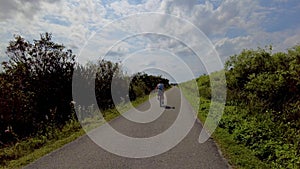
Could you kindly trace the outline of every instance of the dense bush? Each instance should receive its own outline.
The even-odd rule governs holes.
[[[7,49],[6,53],[9,58],[9,62],[3,62],[4,73],[1,73],[1,85],[0,96],[2,101],[0,106],[5,108],[0,110],[1,116],[1,136],[5,137],[8,133],[12,133],[11,129],[21,138],[37,132],[46,132],[47,125],[54,122],[57,127],[62,127],[66,121],[70,119],[70,114],[72,110],[70,103],[72,99],[71,81],[73,70],[73,66],[75,63],[75,56],[73,55],[71,50],[67,49],[62,45],[52,42],[50,33],[41,34],[40,40],[36,40],[32,43],[19,36],[15,36],[15,39],[11,41]],[[10,126],[10,128],[4,133],[6,126]]]
[[[259,159],[271,165],[275,168],[300,168],[300,77],[300,46],[295,46],[284,53],[280,52],[272,54],[271,50],[260,49],[254,50],[245,50],[238,55],[233,56],[226,62],[226,72],[228,96],[225,111],[219,127],[226,129],[233,137],[236,142],[250,148]],[[208,76],[198,78],[199,92],[208,99],[210,99],[202,88],[209,88],[207,80]]]
[[[287,115],[290,121],[298,121],[300,116],[294,115],[286,108],[293,105],[293,109],[299,112],[298,101],[300,98],[300,81],[299,77],[300,73],[300,46],[296,46],[285,53],[279,53],[271,54],[271,51],[267,51],[263,49],[253,50],[245,50],[239,55],[232,56],[226,65],[228,71],[226,72],[228,88],[234,94],[230,95],[234,98],[240,98],[242,102],[253,108],[258,108],[263,111],[270,109],[277,111],[281,111],[286,115]]]

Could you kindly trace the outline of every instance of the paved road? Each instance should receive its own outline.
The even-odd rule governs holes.
[[[61,168],[64,169],[68,168],[115,169],[138,169],[142,168],[149,169],[177,169],[220,169],[231,168],[220,154],[217,147],[212,139],[202,144],[198,143],[198,138],[203,125],[196,121],[190,131],[184,139],[172,149],[162,154],[145,158],[131,158],[119,156],[111,153],[103,149],[96,144],[86,135],[66,145],[60,149],[41,158],[25,167],[26,169],[30,168],[53,169]],[[185,113],[192,113],[192,108],[187,104],[185,99],[180,97],[180,90],[177,88],[173,88],[166,93],[167,101],[167,105],[171,106],[175,106],[175,109],[166,109],[159,107],[156,98],[152,98],[150,101],[143,104],[137,110],[151,112],[159,110],[163,110],[158,119],[148,123],[138,123],[128,120],[122,116],[110,122],[110,125],[119,132],[131,137],[142,138],[151,137],[161,133],[168,129],[174,122],[179,115],[180,106],[184,109]],[[137,112],[132,110],[125,114],[129,117]],[[103,129],[103,126],[91,132],[95,134]]]

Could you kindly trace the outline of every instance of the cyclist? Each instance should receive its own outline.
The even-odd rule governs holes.
[[[160,105],[164,104],[163,103],[164,95],[164,84],[163,83],[159,83],[159,85],[158,83],[156,87],[157,91],[158,100],[161,99]]]

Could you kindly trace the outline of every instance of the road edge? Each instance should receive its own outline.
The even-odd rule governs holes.
[[[229,169],[233,169],[231,165],[229,164],[229,160],[225,158],[221,150],[221,148],[218,144],[214,139],[214,138],[210,136],[209,138],[210,138],[217,148],[218,150],[218,152],[223,161],[225,162]],[[200,124],[203,127],[201,128],[207,132],[203,126],[204,126],[200,119],[198,118],[198,114],[191,105],[190,103],[182,93],[181,93],[183,97],[191,108],[192,111],[195,111],[191,113],[193,113],[197,115],[196,122]],[[201,144],[200,142],[199,144]]]

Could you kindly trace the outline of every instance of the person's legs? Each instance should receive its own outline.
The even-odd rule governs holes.
[[[163,106],[164,102],[164,93],[165,92],[161,91],[161,97],[160,95],[161,99],[161,103]]]
[[[161,92],[162,92],[159,88],[158,90],[158,94],[157,92],[158,96],[161,96]]]
[[[158,95],[161,108],[162,107],[164,103],[164,92],[161,90],[159,90]]]
[[[162,90],[158,90],[158,98],[160,105],[161,107],[163,103],[163,91]]]

